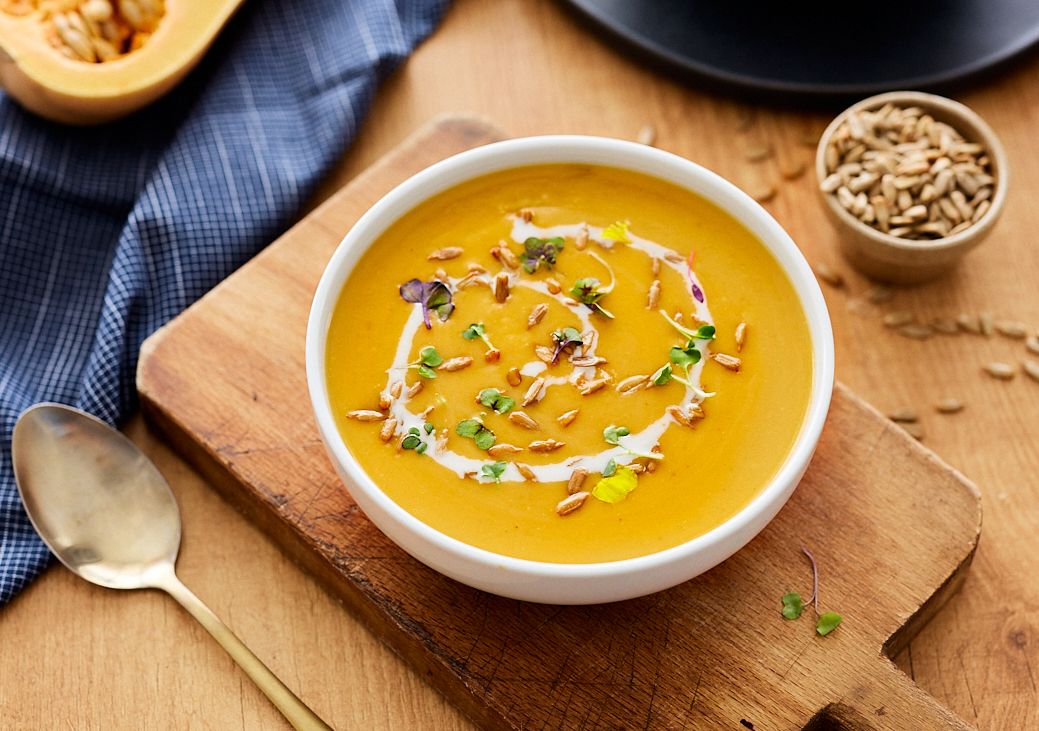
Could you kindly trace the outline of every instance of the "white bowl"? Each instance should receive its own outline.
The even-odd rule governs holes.
[[[805,472],[815,448],[827,414],[833,386],[834,350],[831,326],[824,299],[812,271],[791,238],[765,210],[734,185],[690,161],[652,147],[611,139],[577,136],[548,136],[509,140],[470,150],[433,165],[398,186],[372,207],[349,232],[332,257],[317,288],[310,315],[306,343],[307,378],[318,427],[332,463],[355,501],[376,526],[412,556],[434,569],[467,585],[509,598],[552,604],[591,604],[624,600],[666,589],[705,572],[736,552],[762,530],[786,502]],[[562,564],[532,561],[499,555],[461,542],[426,525],[397,505],[373,482],[346,447],[336,427],[328,397],[325,370],[325,348],[331,316],[342,286],[365,251],[400,216],[434,195],[467,180],[504,169],[546,163],[598,164],[651,175],[692,191],[724,209],[761,240],[790,278],[806,314],[813,347],[814,378],[808,410],[800,435],[778,474],[749,505],[723,524],[701,536],[673,548],[637,558],[593,564]]]

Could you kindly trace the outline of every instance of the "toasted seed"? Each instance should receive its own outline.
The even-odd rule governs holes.
[[[652,272],[652,276],[656,279],[659,275],[660,269],[660,261],[658,257],[652,257],[651,264]]]
[[[923,431],[921,425],[914,423],[899,423],[898,425],[911,436],[920,441],[923,437]]]
[[[419,380],[414,383],[408,390],[407,394],[409,398],[413,398],[419,394],[423,390],[424,386],[423,381]]]
[[[643,464],[636,462],[632,462],[627,465],[627,467],[637,474],[641,474],[645,472],[646,468]]]
[[[636,141],[637,143],[649,146],[653,146],[656,139],[656,130],[654,126],[647,124],[640,129],[636,137]]]
[[[894,295],[894,291],[892,288],[879,284],[875,284],[868,289],[867,297],[869,301],[876,304],[880,304],[891,300]]]
[[[737,352],[741,352],[743,346],[746,340],[747,334],[747,323],[742,322],[735,328],[735,341]]]
[[[379,394],[379,406],[380,410],[387,410],[392,404],[394,400],[390,394],[384,392]]]
[[[987,337],[993,335],[995,331],[993,316],[988,313],[983,313],[979,316],[979,320],[981,333]]]
[[[956,319],[956,322],[959,328],[966,332],[977,334],[981,334],[981,327],[977,319],[972,316],[962,312]]]
[[[518,368],[513,367],[506,373],[506,379],[510,386],[519,386],[522,382],[522,375]]]
[[[844,179],[839,173],[832,173],[824,179],[820,185],[821,190],[826,193],[833,193],[837,191],[837,189],[844,185]]]
[[[437,369],[438,371],[453,372],[464,369],[473,363],[473,358],[469,356],[459,356],[443,362]]]
[[[754,145],[746,149],[746,158],[752,162],[756,162],[764,160],[772,156],[773,152],[773,149],[771,145],[767,143],[763,143]]]
[[[646,375],[636,375],[625,379],[616,386],[616,390],[620,393],[625,395],[633,393],[646,387],[650,381],[650,376]]]
[[[528,465],[517,462],[512,462],[523,477],[534,482],[538,481],[536,476],[532,469]]]
[[[522,401],[522,406],[526,407],[540,400],[543,396],[542,392],[545,384],[545,379],[539,376],[531,385],[528,389]]]
[[[704,419],[706,415],[701,405],[697,403],[692,402],[687,405],[687,414],[691,421],[692,420]]]
[[[748,192],[754,200],[761,203],[771,201],[777,193],[775,186],[766,182],[753,186]]]
[[[500,457],[524,451],[523,448],[508,444],[497,444],[487,449],[487,452],[490,457],[497,459]]]
[[[788,180],[795,180],[803,176],[807,169],[807,167],[803,161],[796,161],[780,165],[780,171],[783,177]]]
[[[579,509],[591,494],[587,492],[578,492],[562,500],[556,507],[556,512],[561,516],[565,516],[570,514]]]
[[[587,247],[589,235],[588,226],[583,224],[575,239],[575,248],[578,250],[583,250]]]
[[[398,421],[395,417],[391,417],[385,420],[380,431],[380,439],[384,442],[390,441],[394,435]]]
[[[488,350],[484,354],[484,361],[491,364],[496,363],[500,360],[501,354],[499,350],[493,348]]]
[[[535,354],[541,361],[548,364],[552,364],[555,354],[554,348],[542,345],[537,345],[535,348]]]
[[[512,411],[508,417],[509,421],[514,424],[521,427],[532,430],[540,430],[540,427],[536,421],[522,411]]]
[[[660,297],[661,289],[659,280],[654,280],[649,288],[647,309],[656,309],[658,306]]]
[[[579,409],[574,409],[559,416],[556,420],[561,426],[566,427],[570,425],[576,418],[579,412]]]
[[[507,243],[502,239],[497,247],[491,249],[491,255],[504,266],[510,269],[515,270],[519,268],[520,263],[517,257],[509,248]]]
[[[711,353],[710,357],[725,368],[731,371],[739,372],[741,368],[741,363],[740,359],[723,353]]]
[[[532,221],[533,217],[533,210],[529,208],[522,208],[518,213],[519,216],[524,222],[528,223]]]
[[[609,379],[602,378],[589,382],[586,386],[580,390],[581,395],[587,396],[600,390],[609,384]]]
[[[691,427],[692,423],[687,414],[683,412],[681,408],[675,405],[670,405],[666,408],[666,412],[677,422],[682,426]]]
[[[924,340],[930,338],[934,332],[931,327],[924,325],[912,324],[902,327],[899,331],[904,336],[913,339]]]
[[[576,367],[596,367],[608,363],[608,360],[599,356],[578,356],[570,358],[571,364]]]
[[[1006,337],[1014,339],[1024,339],[1027,334],[1027,326],[1022,323],[1009,321],[995,321],[994,326],[995,330]]]
[[[430,414],[435,410],[435,404],[433,404],[428,406],[421,412],[420,416],[424,421],[428,421]]]
[[[976,223],[987,213],[991,206],[991,202],[985,198],[978,203],[970,222],[972,223]]]
[[[389,391],[390,395],[394,398],[399,398],[401,394],[403,389],[404,383],[403,381],[395,381],[390,387]]]
[[[960,411],[964,408],[963,404],[959,401],[953,398],[947,398],[941,400],[935,404],[935,407],[938,412],[947,414],[956,413]]]
[[[984,370],[992,377],[1004,380],[1009,380],[1013,378],[1015,374],[1015,369],[1011,365],[1000,362],[992,362],[984,365]]]
[[[1026,358],[1022,363],[1023,369],[1028,376],[1034,380],[1039,381],[1039,363]]]
[[[545,453],[557,450],[565,446],[565,443],[557,441],[553,439],[549,439],[545,440],[540,440],[532,442],[527,447],[531,452],[540,453]]]
[[[907,325],[913,321],[913,315],[910,313],[902,311],[897,311],[886,314],[883,319],[883,323],[886,327],[893,328],[898,328]]]
[[[433,252],[427,256],[427,260],[436,261],[450,260],[460,257],[464,252],[464,248],[453,246],[451,247],[444,247]]]
[[[545,304],[538,304],[533,309],[528,317],[528,322],[527,329],[529,329],[543,320],[548,311],[548,306]]]
[[[960,331],[959,327],[956,321],[949,318],[936,318],[933,323],[932,326],[936,332],[948,335],[957,335]]]
[[[448,284],[449,282],[449,277],[446,271],[442,268],[438,268],[434,273],[434,279],[441,282]]]
[[[893,421],[900,422],[916,422],[918,419],[918,415],[916,411],[907,407],[902,407],[895,410],[889,414],[889,418]]]
[[[449,433],[446,428],[441,431],[436,440],[434,451],[438,454],[442,453],[446,450],[449,438]]]
[[[1039,337],[1034,336],[1030,336],[1026,338],[1025,345],[1028,350],[1033,353],[1039,354]]]
[[[576,468],[570,477],[567,486],[567,490],[568,494],[573,495],[580,492],[588,473],[584,468]]]
[[[503,304],[509,296],[509,274],[501,272],[496,275],[494,282],[494,293],[496,301]]]
[[[385,419],[387,416],[379,411],[371,410],[355,410],[346,413],[346,417],[352,419],[364,422],[380,421]]]
[[[673,263],[678,263],[680,264],[685,262],[685,258],[680,254],[671,250],[665,251],[664,258]]]
[[[840,273],[824,263],[819,262],[815,264],[813,268],[818,278],[833,287],[838,288],[842,287],[844,283],[843,277]]]

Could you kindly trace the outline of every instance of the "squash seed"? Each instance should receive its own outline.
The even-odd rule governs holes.
[[[1031,353],[1039,354],[1039,339],[1035,336],[1030,336],[1026,338],[1025,345],[1028,351],[1033,352]]]
[[[981,327],[976,317],[963,313],[956,318],[956,322],[959,328],[964,331],[975,334],[981,334]]]
[[[899,332],[904,336],[913,339],[924,340],[930,338],[934,332],[931,327],[924,325],[912,324],[900,328]]]
[[[519,386],[522,382],[522,375],[518,368],[513,367],[507,372],[506,379],[510,386]]]
[[[636,142],[643,145],[652,146],[654,145],[656,138],[656,130],[654,126],[650,124],[646,124],[640,129],[636,137]]]
[[[910,313],[902,311],[887,313],[883,318],[883,323],[886,327],[893,328],[899,328],[909,324],[914,320],[913,315]]]

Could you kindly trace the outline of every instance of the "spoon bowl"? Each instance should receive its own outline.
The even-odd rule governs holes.
[[[84,579],[111,589],[157,588],[167,592],[196,618],[234,659],[298,731],[331,731],[330,727],[308,708],[176,577],[174,566],[181,541],[181,520],[175,497],[154,464],[125,435],[85,412],[61,404],[43,403],[26,410],[18,419],[12,437],[12,460],[19,493],[31,522],[42,539],[65,566]]]

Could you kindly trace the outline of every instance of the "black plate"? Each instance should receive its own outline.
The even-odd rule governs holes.
[[[826,105],[900,88],[946,92],[985,80],[1039,44],[1039,0],[793,0],[563,0],[614,43],[683,80],[755,98],[801,104]]]

